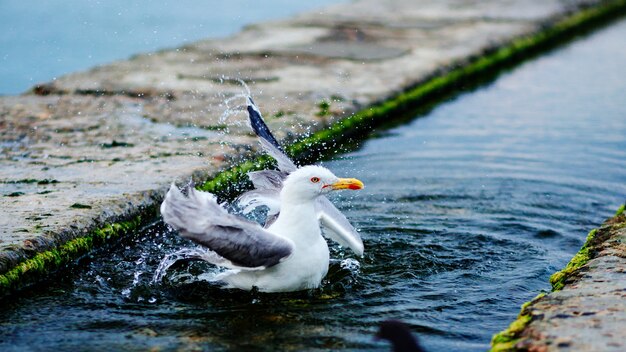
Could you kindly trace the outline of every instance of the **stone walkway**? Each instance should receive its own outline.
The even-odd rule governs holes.
[[[404,0],[384,1],[362,0],[306,13],[287,20],[252,25],[230,38],[202,41],[174,49],[138,55],[126,60],[61,77],[55,81],[39,85],[25,95],[0,97],[0,276],[26,260],[82,236],[109,223],[127,219],[149,208],[156,219],[156,206],[172,180],[183,181],[192,175],[203,180],[254,151],[257,147],[242,114],[233,114],[225,120],[221,118],[227,108],[224,101],[245,91],[236,79],[246,81],[278,139],[293,139],[303,134],[322,129],[354,112],[394,96],[446,67],[463,62],[514,38],[537,32],[555,18],[599,1],[569,0],[499,0],[483,1],[461,0]],[[241,106],[242,99],[230,101],[230,107]]]

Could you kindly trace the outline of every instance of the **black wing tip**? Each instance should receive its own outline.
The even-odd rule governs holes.
[[[247,97],[248,101],[247,110],[249,114],[250,125],[254,131],[257,136],[264,139],[270,143],[282,152],[284,152],[282,148],[267,126],[260,112],[250,96]]]
[[[252,105],[248,105],[247,108],[247,110],[249,114],[250,122],[251,122],[253,127],[255,126],[255,124],[256,120],[261,119],[262,121],[262,118],[260,114],[256,108]]]

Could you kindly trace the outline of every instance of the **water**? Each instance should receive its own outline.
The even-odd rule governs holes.
[[[159,1],[89,0],[52,0],[37,2],[15,1],[0,1],[0,95],[21,93],[36,84],[49,81],[60,75],[125,58],[138,52],[145,52],[211,37],[220,37],[233,34],[246,24],[287,17],[296,13],[323,7],[343,0],[296,1],[282,0],[232,0],[226,1],[208,0]]]
[[[589,37],[523,65],[499,78],[487,87],[457,97],[404,126],[381,132],[354,151],[326,164],[339,175],[362,178],[367,187],[364,191],[341,194],[335,201],[361,231],[367,252],[356,266],[352,255],[333,247],[331,256],[342,262],[333,263],[328,279],[321,290],[292,294],[267,294],[220,291],[199,279],[204,272],[214,270],[201,263],[181,263],[173,266],[160,284],[149,284],[162,258],[190,244],[155,224],[131,240],[92,258],[69,275],[4,302],[0,314],[0,349],[7,352],[34,349],[81,350],[176,350],[388,350],[387,344],[371,341],[378,322],[389,317],[407,321],[429,351],[485,351],[492,334],[506,327],[517,315],[520,305],[548,287],[548,275],[564,266],[581,245],[587,232],[613,213],[626,197],[626,69],[626,47],[619,45],[626,36],[626,20]]]

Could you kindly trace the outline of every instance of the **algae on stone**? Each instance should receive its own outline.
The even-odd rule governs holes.
[[[22,262],[5,273],[0,275],[0,298],[37,280],[86,254],[92,249],[114,239],[120,238],[123,234],[128,233],[136,229],[142,224],[142,216],[138,216],[132,220],[109,224],[102,228],[93,231],[86,236],[73,239],[53,249],[38,253],[34,256]]]
[[[552,291],[559,291],[564,287],[566,279],[574,272],[586,264],[590,259],[590,252],[591,242],[597,234],[598,229],[593,229],[588,235],[584,244],[581,249],[577,252],[564,269],[553,274],[549,279],[552,286]]]
[[[597,241],[602,240],[598,238],[601,231],[608,231],[610,227],[605,226],[590,231],[586,238],[585,242],[581,248],[563,269],[551,275],[549,280],[552,286],[552,291],[559,291],[563,289],[568,278],[591,260],[594,255],[594,247]],[[536,297],[523,305],[517,319],[505,330],[494,335],[491,342],[491,351],[515,351],[519,349],[515,346],[522,340],[521,336],[525,329],[532,321],[532,316],[529,311],[532,305],[546,295],[541,293]],[[617,211],[614,217],[606,222],[608,222],[622,215],[624,211],[626,204],[623,204]],[[620,224],[608,226],[622,226]]]
[[[515,346],[521,339],[521,334],[529,323],[532,321],[532,316],[528,310],[531,304],[536,302],[546,295],[544,293],[540,293],[536,297],[522,305],[520,312],[516,320],[511,323],[508,328],[492,337],[490,351],[495,352],[512,351],[516,349]]]

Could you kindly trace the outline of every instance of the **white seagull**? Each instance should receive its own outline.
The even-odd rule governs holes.
[[[248,290],[255,288],[262,292],[289,292],[319,287],[328,270],[329,262],[329,249],[319,226],[324,228],[324,234],[338,243],[351,249],[360,257],[363,253],[363,244],[359,235],[344,216],[324,195],[332,191],[345,189],[358,190],[364,187],[362,182],[353,178],[339,178],[326,168],[312,165],[298,168],[286,155],[265,124],[258,109],[248,96],[248,111],[251,125],[265,150],[277,160],[279,170],[266,170],[247,173],[256,189],[243,194],[238,200],[246,213],[259,206],[268,206],[268,220],[264,227],[243,217],[231,214],[221,205],[213,194],[196,190],[192,184],[186,186],[183,193],[173,183],[161,206],[161,211],[164,221],[179,232],[181,236],[192,240],[208,250],[201,252],[200,258],[218,266],[230,269],[216,278],[225,283],[227,287]]]

